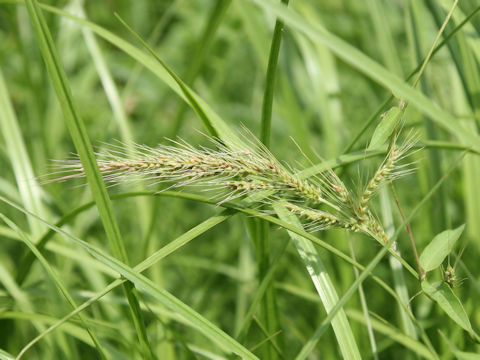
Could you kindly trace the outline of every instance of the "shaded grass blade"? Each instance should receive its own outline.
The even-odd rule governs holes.
[[[37,257],[49,276],[66,299],[71,306],[75,309],[77,306],[74,299],[69,293],[67,289],[62,283],[60,279],[55,272],[46,259],[38,250],[35,246],[30,240],[25,233],[8,218],[1,213],[0,214],[0,218],[13,230],[18,234],[20,238],[35,256]],[[86,323],[82,316],[79,314],[79,318],[82,324],[85,328],[93,342],[98,351],[98,353],[102,359],[107,359],[105,352],[96,335],[90,328]]]
[[[161,302],[162,304],[188,321],[191,326],[197,329],[206,336],[225,350],[231,351],[246,359],[256,359],[258,358],[236,341],[212,323],[181,301],[167,291],[157,285],[140,273],[148,262],[135,268],[132,268],[113,257],[105,253],[100,249],[86,242],[43,220],[37,216],[16,205],[1,196],[0,200],[5,202],[20,211],[34,217],[56,232],[69,239],[87,250],[93,256],[103,263],[116,271],[141,290]],[[218,217],[218,220],[222,221],[230,216],[226,215]]]

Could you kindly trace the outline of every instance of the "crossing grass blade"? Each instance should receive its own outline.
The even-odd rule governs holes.
[[[51,81],[63,112],[68,129],[82,162],[93,197],[95,201],[111,248],[114,254],[125,262],[129,262],[111,203],[99,171],[90,141],[85,127],[77,109],[66,76],[59,58],[47,24],[36,1],[28,0],[26,4]],[[143,318],[139,305],[139,300],[131,286],[127,283],[124,287],[131,307],[132,314],[145,358],[153,358],[153,354],[149,343]]]
[[[324,44],[343,60],[360,71],[373,80],[386,88],[399,98],[407,101],[419,110],[427,115],[436,123],[468,145],[477,150],[480,150],[478,135],[473,134],[460,125],[453,116],[440,108],[429,99],[421,92],[413,88],[403,81],[398,76],[387,70],[360,51],[334,35],[318,24],[311,24],[294,11],[286,7],[271,0],[262,1],[256,0],[251,0],[261,7],[273,13],[285,22],[285,24],[303,33],[312,39],[312,41],[318,41]]]
[[[48,262],[38,250],[32,242],[25,233],[20,230],[11,220],[1,213],[0,214],[0,218],[14,231],[18,234],[20,238],[30,250],[37,258],[40,262],[52,280],[58,288],[69,304],[74,308],[77,306],[75,301],[66,288],[62,282]],[[98,355],[99,355],[101,359],[108,359],[108,358],[97,336],[94,331],[90,328],[83,317],[79,313],[79,318],[82,324],[85,328],[93,342],[98,351]]]
[[[141,291],[151,296],[175,313],[184,318],[189,324],[225,350],[230,351],[246,359],[259,359],[231,337],[190,307],[140,273],[145,265],[140,266],[140,271],[130,267],[96,247],[47,222],[35,215],[16,205],[1,196],[0,200],[5,202],[22,212],[37,219],[54,231],[87,250],[93,256],[106,265],[113,269],[136,286]],[[219,217],[220,222],[229,216]],[[207,225],[201,226],[206,227]]]
[[[313,244],[304,238],[289,231],[289,234],[296,247],[298,252],[304,263],[319,295],[328,314],[338,302],[338,296],[332,281],[325,268]],[[343,309],[337,311],[331,322],[342,356],[347,359],[362,359],[359,350],[347,318]],[[275,208],[281,220],[301,228],[301,225],[297,218],[282,207],[282,204],[278,204]],[[297,359],[304,359],[309,355],[309,351],[304,351],[305,356],[298,354]]]

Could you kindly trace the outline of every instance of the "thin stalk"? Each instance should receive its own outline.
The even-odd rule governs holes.
[[[270,50],[267,68],[262,108],[260,136],[260,140],[268,150],[270,143],[270,139],[271,123],[276,74],[283,29],[283,22],[277,18],[275,25]],[[261,302],[262,314],[261,318],[264,323],[267,334],[272,334],[279,330],[279,319],[276,298],[276,289],[270,281]],[[259,266],[259,284],[265,278],[271,265],[270,261],[269,224],[261,219],[258,223],[257,251]],[[276,342],[272,339],[264,349],[264,359],[278,359],[278,354],[276,351]],[[281,0],[284,4],[288,5],[289,0]],[[278,336],[278,340],[282,344],[282,336]]]
[[[458,0],[455,0],[441,27],[438,32],[436,37],[431,47],[420,68],[414,81],[412,86],[415,88],[424,72],[427,65],[434,53],[435,49],[435,48],[441,37],[458,3]]]
[[[417,266],[417,270],[419,277],[420,284],[424,279],[425,277],[425,274],[420,264],[418,253],[413,236],[413,231],[412,233],[411,227],[409,223],[405,224],[407,232],[411,244],[415,260]],[[403,208],[400,203],[399,199],[394,186],[393,184],[390,184],[392,192],[393,195],[401,216],[403,222],[405,222],[406,218]]]

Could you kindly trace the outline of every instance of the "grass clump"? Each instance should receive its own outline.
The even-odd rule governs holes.
[[[254,359],[467,358],[479,353],[478,275],[480,196],[477,188],[479,173],[478,65],[480,61],[476,40],[480,7],[473,1],[362,2],[262,0],[232,1],[94,2],[7,2],[0,3],[0,339],[0,358],[63,358]],[[42,178],[53,159],[65,159],[68,153],[80,154],[67,161],[55,161],[56,171]],[[292,137],[303,155],[292,150]],[[176,139],[151,147],[162,138]],[[105,144],[95,153],[90,144]],[[73,186],[80,177],[87,186]],[[239,123],[249,130],[236,132]]]

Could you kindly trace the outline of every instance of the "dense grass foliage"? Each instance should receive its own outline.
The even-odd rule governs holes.
[[[475,0],[343,1],[326,0],[98,1],[6,1],[0,3],[0,359],[100,358],[105,359],[338,359],[416,359],[478,359],[480,315],[480,221],[480,115],[480,8]]]

